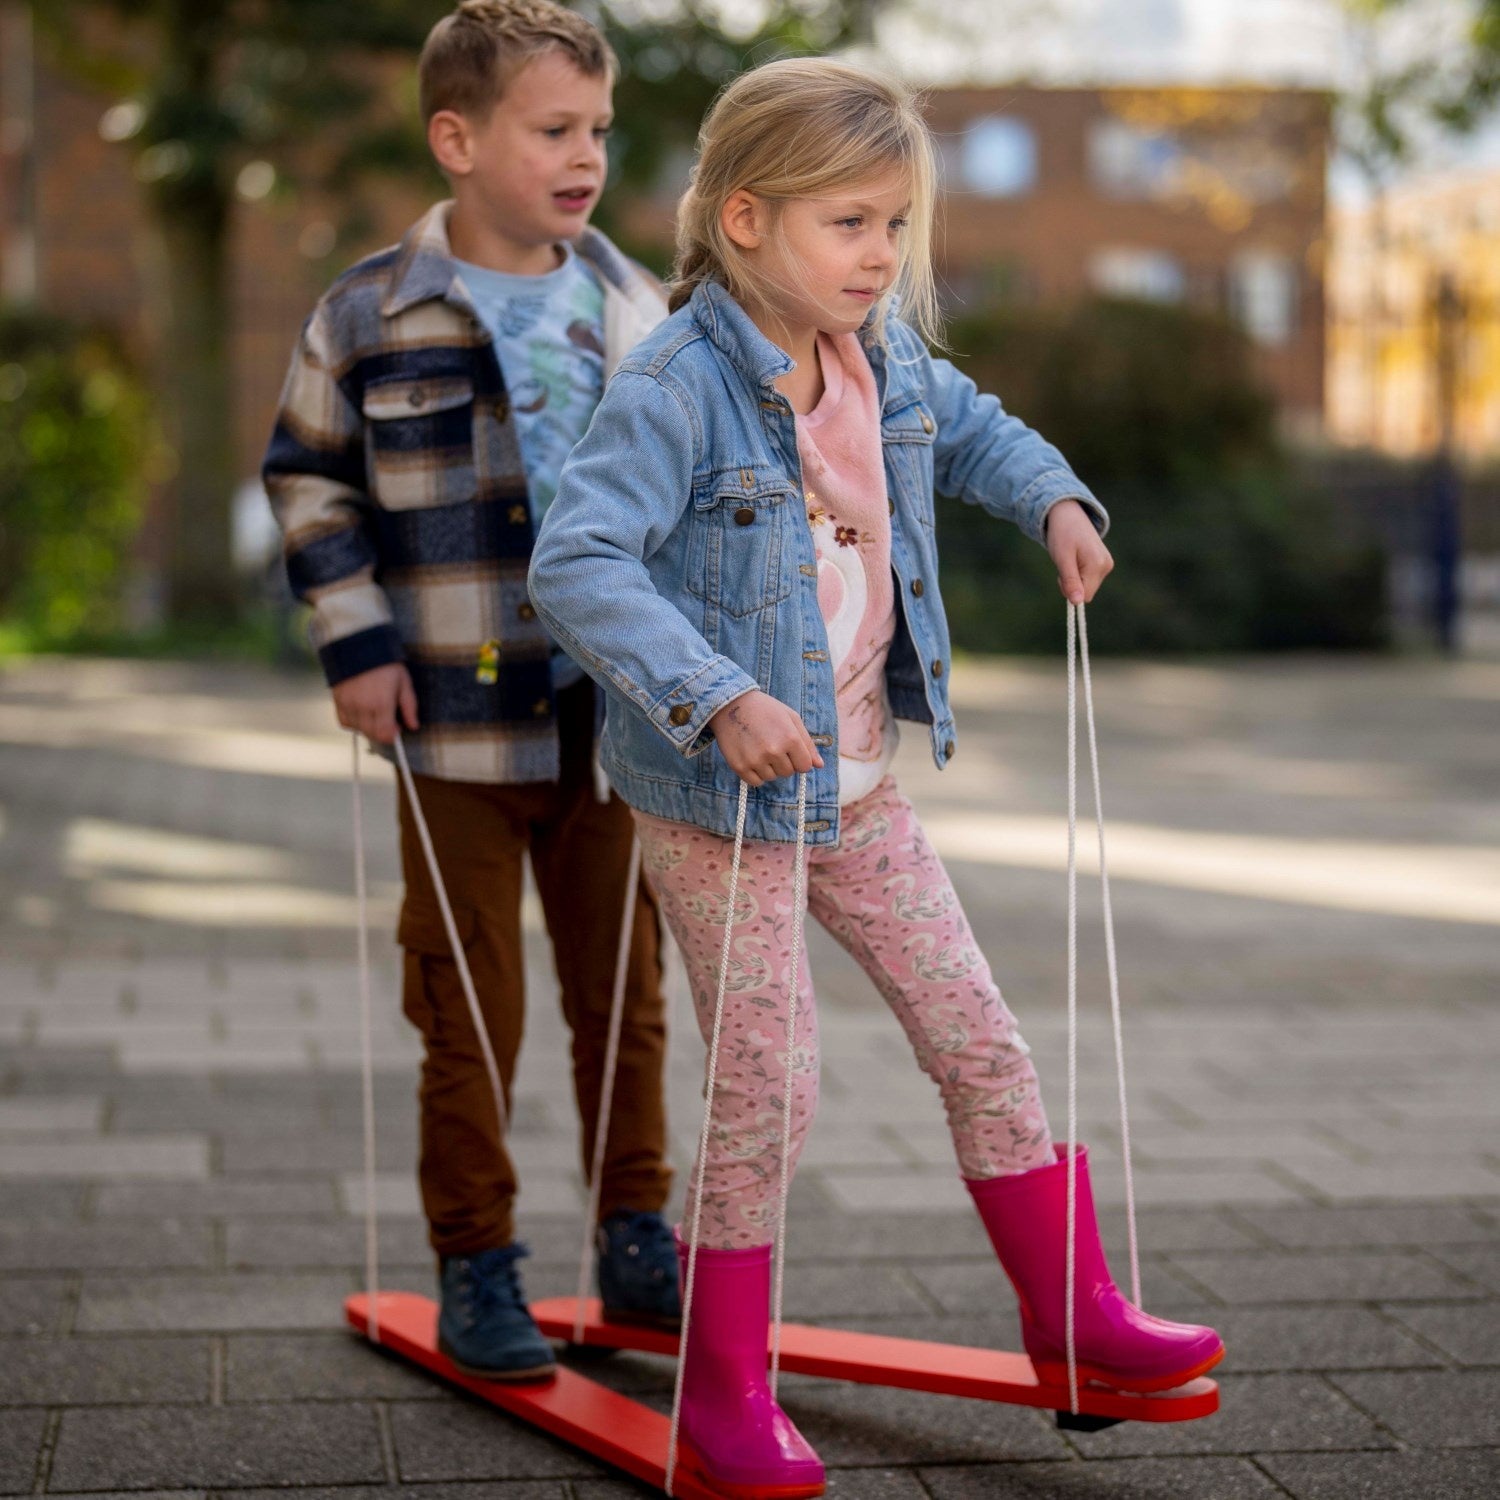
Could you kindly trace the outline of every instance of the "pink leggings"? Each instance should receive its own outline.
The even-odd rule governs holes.
[[[808,848],[808,910],[860,964],[901,1022],[920,1064],[941,1092],[962,1176],[979,1180],[1018,1172],[1053,1161],[1051,1138],[1029,1052],[977,946],[946,871],[925,836],[911,804],[888,775],[870,794],[843,809],[840,844]],[[702,1244],[723,1250],[767,1243],[775,1233],[785,1078],[792,1073],[792,1168],[816,1110],[819,1030],[806,952],[799,965],[797,1032],[790,1060],[786,1045],[795,845],[746,841],[742,855],[704,1190]],[[700,1026],[706,1041],[712,1033],[734,843],[703,829],[634,812],[646,872],[685,961]]]

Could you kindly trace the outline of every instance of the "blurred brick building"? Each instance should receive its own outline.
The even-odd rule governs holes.
[[[937,252],[950,303],[973,310],[998,302],[1067,302],[1095,292],[1181,303],[1227,314],[1247,329],[1258,368],[1292,432],[1320,432],[1324,400],[1326,181],[1331,130],[1331,100],[1321,91],[1254,88],[1008,88],[933,90],[928,112],[942,152],[945,190]],[[685,176],[688,158],[681,156],[653,202],[633,205],[628,222],[642,242],[669,243],[672,204]]]
[[[971,308],[999,299],[1069,300],[1094,290],[1227,310],[1249,330],[1262,373],[1295,430],[1318,427],[1323,403],[1325,189],[1330,105],[1318,92],[1256,89],[1067,89],[1010,87],[933,92],[930,113],[944,154],[946,193],[939,264],[952,293]],[[111,321],[149,358],[160,319],[153,307],[153,243],[141,212],[128,149],[112,142],[111,101],[88,95],[22,57],[13,8],[0,2],[0,115],[0,296],[32,298],[49,310]],[[239,392],[235,436],[237,465],[247,477],[256,469],[292,341],[314,299],[338,270],[365,250],[392,241],[424,205],[421,190],[389,190],[367,203],[368,219],[357,237],[337,236],[338,210],[300,195],[293,204],[266,190],[275,179],[268,168],[244,173],[234,229],[234,358]],[[631,205],[623,217],[634,240],[668,246],[676,180],[651,201]]]
[[[1456,454],[1472,460],[1500,455],[1500,172],[1492,168],[1415,182],[1387,192],[1378,202],[1342,210],[1334,216],[1330,265],[1329,429],[1336,440],[1402,456],[1426,455],[1439,445],[1445,426]]]

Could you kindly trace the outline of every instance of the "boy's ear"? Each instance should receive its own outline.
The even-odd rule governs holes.
[[[469,175],[473,169],[473,140],[470,122],[459,111],[441,110],[434,113],[427,125],[427,136],[429,147],[440,168],[450,176],[461,177]]]
[[[721,210],[721,228],[734,244],[745,250],[754,250],[758,247],[767,229],[767,206],[758,196],[745,189],[738,189],[727,198]]]

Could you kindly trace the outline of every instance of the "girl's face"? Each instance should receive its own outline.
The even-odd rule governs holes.
[[[896,278],[911,189],[904,175],[892,172],[851,186],[834,197],[788,200],[774,219],[766,202],[746,192],[734,194],[725,207],[725,229],[757,265],[768,300],[766,309],[794,340],[812,329],[834,334],[856,331]]]

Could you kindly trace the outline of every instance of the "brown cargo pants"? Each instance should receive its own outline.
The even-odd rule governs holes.
[[[584,1173],[591,1168],[633,823],[623,801],[597,802],[592,782],[593,684],[586,681],[558,695],[561,779],[549,783],[491,784],[415,778],[508,1103],[523,1032],[524,960],[521,920],[524,857],[529,854],[554,955],[564,1018],[570,1030],[575,1102],[580,1115]],[[507,1244],[513,1237],[517,1174],[499,1128],[493,1095],[404,789],[399,808],[405,894],[398,934],[404,957],[403,1010],[425,1039],[420,1089],[420,1185],[431,1245],[441,1258]],[[657,911],[642,879],[629,958],[619,1058],[602,1175],[601,1217],[617,1209],[661,1210],[669,1193],[663,1089],[665,1030]]]

